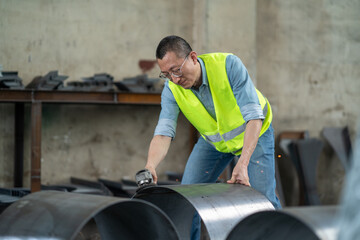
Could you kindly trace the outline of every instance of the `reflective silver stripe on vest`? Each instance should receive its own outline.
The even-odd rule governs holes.
[[[204,135],[207,141],[212,142],[218,142],[222,141],[221,135],[218,133],[215,135]]]
[[[228,141],[236,137],[244,132],[246,128],[246,123],[245,123],[240,126],[222,135],[224,140],[224,141]],[[267,111],[267,101],[264,107],[263,112],[264,117],[266,117]]]
[[[228,141],[243,133],[245,131],[246,127],[246,122],[244,123],[240,126],[228,132],[223,134],[224,141]]]
[[[228,132],[223,134],[222,136],[218,133],[214,135],[203,135],[206,139],[209,142],[214,143],[222,141],[222,140],[227,141],[228,141],[236,137],[244,132],[246,128],[246,122],[240,126]],[[265,118],[266,116],[268,111],[267,102],[266,103],[263,109],[263,114]],[[240,149],[238,150],[234,151],[236,152],[242,150]],[[222,138],[223,136],[223,140]]]
[[[268,111],[267,102],[266,103],[264,107],[263,112],[264,117],[266,117]],[[235,155],[236,155],[236,153],[243,149],[242,146],[240,149],[230,152]],[[246,126],[246,123],[245,123],[243,124],[238,128],[245,126],[243,125],[245,124]],[[231,130],[230,132],[232,132]],[[225,140],[225,137],[224,138]]]

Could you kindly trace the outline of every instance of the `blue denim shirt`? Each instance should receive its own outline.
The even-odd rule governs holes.
[[[226,71],[228,76],[229,82],[243,117],[246,122],[255,119],[265,119],[252,81],[242,61],[236,55],[228,55],[226,59]],[[162,135],[174,138],[176,134],[177,121],[180,110],[170,89],[167,81],[162,92],[161,99],[161,111],[158,123],[155,129],[154,135]],[[198,57],[198,62],[200,63],[202,74],[202,84],[198,90],[192,88],[191,91],[196,95],[210,115],[216,120],[216,116],[212,97],[210,91],[205,66],[203,60]]]

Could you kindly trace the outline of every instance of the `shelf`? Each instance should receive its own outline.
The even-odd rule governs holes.
[[[26,89],[22,90],[18,90],[0,89],[0,103],[15,103],[15,155],[14,164],[15,168],[14,175],[14,179],[15,187],[22,187],[23,167],[23,151],[24,129],[24,107],[25,103],[31,103],[31,192],[41,191],[41,139],[42,117],[42,105],[47,103],[70,104],[119,104],[154,105],[160,105],[161,101],[161,94],[157,93],[129,93],[112,91],[114,92],[92,92],[70,91],[50,91],[30,90]]]
[[[92,92],[70,91],[51,91],[29,90],[16,90],[0,89],[0,102],[5,102],[14,103],[18,102],[29,103],[33,102],[52,103],[71,103],[94,104],[132,104],[157,105],[161,103],[161,93],[138,93],[116,92]]]

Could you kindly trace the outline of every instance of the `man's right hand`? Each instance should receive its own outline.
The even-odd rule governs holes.
[[[155,168],[152,167],[147,165],[146,167],[145,165],[145,169],[148,169],[152,175],[154,183],[157,184],[157,180],[158,180]]]
[[[150,144],[147,162],[145,168],[149,170],[153,177],[153,180],[156,185],[157,183],[158,178],[155,169],[159,164],[165,157],[170,146],[170,145],[172,138],[167,136],[157,135],[155,136],[154,136]]]

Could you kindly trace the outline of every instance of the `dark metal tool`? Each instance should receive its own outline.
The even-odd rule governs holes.
[[[138,171],[135,176],[136,182],[138,186],[138,187],[142,187],[150,185],[155,185],[153,179],[152,175],[148,169],[145,169]]]

